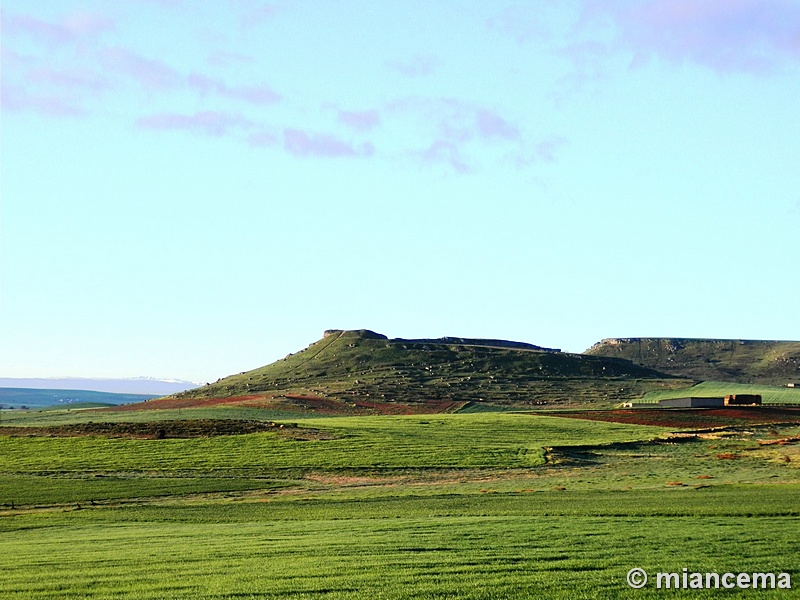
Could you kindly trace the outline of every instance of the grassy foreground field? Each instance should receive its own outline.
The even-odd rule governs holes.
[[[800,579],[800,475],[796,425],[672,437],[660,428],[520,414],[483,414],[309,419],[282,431],[192,439],[134,439],[99,437],[0,437],[0,550],[7,559],[0,573],[0,598],[182,599],[187,598],[571,598],[746,597],[796,597],[796,590],[658,590],[652,582],[639,591],[629,588],[624,577],[631,568],[641,567],[654,577],[656,572],[786,572]]]
[[[798,489],[789,490],[761,490],[769,506],[760,517],[750,514],[734,489],[722,493],[702,492],[703,498],[671,497],[665,504],[653,493],[632,494],[613,511],[603,510],[596,501],[615,501],[614,495],[543,493],[517,496],[331,501],[319,500],[309,507],[306,502],[280,500],[264,503],[206,503],[74,512],[54,515],[20,515],[2,522],[4,555],[13,557],[0,574],[0,590],[4,598],[495,598],[570,598],[659,597],[659,589],[629,590],[624,580],[628,570],[638,566],[650,572],[690,570],[723,572],[798,572],[797,517],[775,515],[776,506]],[[770,597],[791,597],[778,590],[769,590]],[[676,596],[697,597],[696,589]],[[745,500],[756,502],[759,498],[745,494]],[[689,515],[702,506],[702,516]],[[750,590],[753,597],[766,592]]]

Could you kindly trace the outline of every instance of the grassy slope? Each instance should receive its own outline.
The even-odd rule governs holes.
[[[261,368],[222,379],[214,384],[180,394],[175,398],[194,399],[259,395],[280,396],[287,393],[305,394],[351,402],[364,401],[392,402],[413,404],[423,401],[450,401],[457,405],[467,402],[482,402],[501,405],[572,404],[612,403],[627,398],[640,396],[650,389],[688,384],[668,379],[650,369],[634,365],[629,362],[599,357],[486,345],[496,343],[485,340],[388,340],[367,332],[345,331],[329,335],[300,352]]]
[[[623,358],[648,367],[677,376],[699,380],[741,383],[756,383],[770,385],[784,385],[790,382],[800,382],[800,341],[769,341],[657,338],[623,338],[604,340],[587,350],[587,355]]]

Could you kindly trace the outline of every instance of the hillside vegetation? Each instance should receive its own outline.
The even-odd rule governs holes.
[[[296,411],[337,414],[451,412],[479,407],[514,408],[547,405],[591,406],[616,403],[626,399],[639,397],[650,390],[686,387],[694,382],[674,378],[623,359],[565,353],[525,343],[496,340],[455,338],[427,339],[392,339],[368,330],[349,331],[329,330],[324,337],[304,350],[266,366],[222,379],[215,383],[148,404],[150,408],[175,408],[205,405],[214,402],[242,403]]]
[[[800,341],[771,341],[669,338],[614,338],[603,340],[586,351],[587,356],[627,359],[638,365],[688,379],[749,384],[784,385],[791,382],[800,382]]]

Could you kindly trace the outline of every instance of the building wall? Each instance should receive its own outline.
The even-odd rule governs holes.
[[[687,398],[665,399],[660,401],[659,406],[663,407],[698,408],[702,408],[706,407],[711,408],[722,407],[726,404],[724,398],[705,397],[685,397]]]

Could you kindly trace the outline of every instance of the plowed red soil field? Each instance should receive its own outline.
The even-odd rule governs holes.
[[[267,396],[257,395],[246,395],[223,398],[179,398],[169,397],[131,404],[105,408],[99,411],[128,411],[170,409],[186,409],[208,407],[223,405],[238,405],[246,407],[266,408],[277,412],[304,413],[326,415],[400,415],[431,414],[455,412],[466,403],[443,400],[428,400],[423,402],[410,404],[361,400],[363,399],[342,400],[303,394],[287,393]]]
[[[227,404],[241,404],[250,401],[265,400],[262,396],[253,395],[251,396],[238,396],[223,398],[209,398],[205,399],[191,398],[177,398],[169,397],[148,401],[110,407],[100,410],[113,412],[120,411],[152,410],[161,409],[177,409],[206,407]]]
[[[655,426],[679,429],[698,429],[780,423],[800,423],[800,408],[788,407],[762,407],[722,408],[718,409],[688,408],[657,409],[628,409],[585,411],[547,412],[548,416]]]

